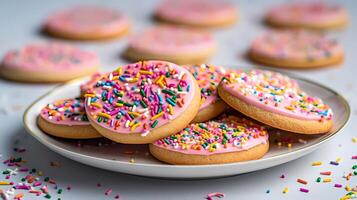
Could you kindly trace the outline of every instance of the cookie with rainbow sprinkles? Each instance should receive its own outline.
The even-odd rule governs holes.
[[[173,62],[177,64],[188,64],[203,63],[212,56],[216,49],[216,44],[212,35],[208,32],[199,30],[167,25],[159,25],[145,30],[133,36],[130,41],[128,47],[124,53],[124,56],[128,59],[133,61],[148,60],[163,60]]]
[[[229,3],[221,0],[212,0],[208,1],[202,0],[164,0],[158,7],[155,11],[155,16],[158,20],[163,22],[182,25],[203,28],[211,28],[227,26],[234,24],[238,19],[237,15],[237,11],[235,7]]]
[[[338,5],[329,4],[321,1],[322,2],[297,2],[289,4],[284,4],[273,7],[269,9],[266,15],[266,22],[271,25],[281,27],[297,28],[301,28],[320,29],[320,30],[341,28],[346,26],[348,22],[348,15],[346,10],[342,7]]]
[[[232,115],[227,116],[223,116],[218,119],[201,123],[193,123],[177,133],[159,140],[149,145],[150,152],[155,157],[160,160],[171,164],[190,165],[215,164],[228,163],[252,160],[262,158],[269,149],[268,133],[265,127],[257,124],[252,120]]]
[[[321,100],[320,98],[308,95],[296,86],[296,82],[285,76],[276,72],[260,70],[251,70],[246,72],[231,72],[225,76],[218,87],[218,92],[222,100],[236,110],[258,121],[276,128],[293,132],[305,134],[315,134],[326,133],[332,129],[333,121],[333,113],[330,107]]]
[[[197,114],[200,104],[200,91],[197,83],[195,79],[188,70],[175,64],[163,61],[143,61],[119,67],[115,70],[103,76],[96,84],[92,92],[85,94],[86,100],[85,108],[89,119],[93,127],[99,131],[103,136],[120,143],[139,144],[150,143],[167,136],[173,132],[178,132],[188,125]]]
[[[0,75],[4,78],[16,81],[41,83],[46,82],[62,82],[91,74],[97,71],[100,64],[99,59],[95,53],[88,51],[82,50],[73,46],[61,43],[33,43],[25,46],[18,50],[11,50],[6,53],[0,65]]]
[[[40,112],[37,123],[41,130],[42,130],[48,134],[58,137],[72,139],[86,139],[97,138],[102,137],[90,124],[87,116],[85,112],[84,103],[84,98],[68,98],[64,99],[58,100],[52,103],[47,104]]]
[[[193,120],[192,123],[204,122],[218,116],[223,112],[224,112],[227,106],[218,96],[217,91],[217,87],[223,76],[225,75],[226,71],[222,66],[218,66],[202,64],[200,65],[185,66],[193,75],[196,79],[198,83],[199,87],[201,91],[201,99],[199,112]]]
[[[270,30],[257,38],[253,41],[249,51],[249,55],[252,60],[261,63],[271,66],[290,68],[309,68],[330,66],[341,63],[344,57],[344,51],[341,45],[336,40],[331,38],[320,32],[304,30]]]
[[[43,26],[44,31],[49,34],[58,37],[70,39],[83,40],[89,40],[110,39],[120,37],[128,33],[130,28],[130,23],[127,17],[121,13],[115,10],[109,8],[97,6],[85,5],[81,5],[57,11],[49,16],[46,20]]]

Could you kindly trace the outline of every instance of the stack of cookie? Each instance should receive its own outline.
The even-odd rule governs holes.
[[[304,93],[296,82],[288,77],[276,72],[258,70],[242,71],[238,69],[232,70],[226,70],[222,67],[208,65],[190,66],[181,66],[164,61],[142,61],[119,67],[113,71],[94,75],[91,80],[81,86],[81,97],[56,101],[45,106],[38,117],[38,125],[44,132],[58,137],[78,139],[105,137],[115,142],[129,144],[149,144],[149,148],[152,155],[161,161],[173,164],[214,164],[244,161],[262,158],[269,148],[269,127],[276,128],[302,134],[319,134],[328,132],[332,127],[332,111],[322,100]]]

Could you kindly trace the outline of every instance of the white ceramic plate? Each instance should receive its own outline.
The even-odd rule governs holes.
[[[329,134],[308,136],[275,131],[270,137],[270,150],[262,159],[251,161],[228,164],[213,165],[185,166],[176,166],[163,163],[150,156],[146,145],[126,145],[113,143],[105,139],[95,140],[77,141],[55,138],[46,134],[39,129],[36,123],[37,117],[42,107],[49,103],[61,98],[72,97],[79,95],[79,84],[85,80],[80,79],[69,82],[56,88],[33,103],[26,111],[24,115],[24,124],[27,131],[40,142],[52,150],[66,157],[85,164],[104,169],[135,175],[166,178],[190,179],[195,178],[210,178],[234,175],[245,173],[267,168],[291,161],[307,154],[316,149],[325,142],[333,138],[344,126],[347,122],[350,115],[350,109],[348,104],[342,96],[330,89],[313,82],[289,75],[297,80],[303,90],[310,94],[318,96],[331,106],[334,112],[334,127]],[[275,140],[287,140],[293,143],[292,148],[288,148],[284,144],[281,148],[276,144]]]

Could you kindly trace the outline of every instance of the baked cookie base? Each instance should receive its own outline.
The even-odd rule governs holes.
[[[75,71],[51,72],[40,72],[26,71],[12,68],[11,66],[7,67],[8,66],[0,66],[0,76],[6,79],[14,81],[32,83],[56,83],[68,81],[77,78],[89,75],[94,73],[98,71],[99,66],[95,66],[81,70]]]
[[[220,98],[226,102],[230,106],[243,114],[260,122],[268,125],[272,127],[280,129],[297,133],[306,134],[319,134],[326,133],[332,129],[333,124],[332,120],[317,121],[315,120],[305,120],[293,118],[271,112],[258,108],[243,101],[223,89],[221,84],[217,87]]]
[[[249,53],[249,58],[253,61],[257,63],[275,67],[286,68],[304,69],[313,68],[318,68],[327,67],[333,65],[337,65],[343,62],[344,58],[343,54],[336,55],[325,59],[316,60],[312,61],[304,60],[281,59],[264,56],[257,53],[253,53],[251,50]]]
[[[143,52],[131,47],[128,47],[126,51],[124,52],[123,56],[127,59],[134,62],[144,60],[162,60],[171,62],[182,65],[183,64],[192,64],[203,63],[209,59],[214,53],[216,48],[206,49],[204,51],[196,52],[196,53],[169,55],[152,53],[148,52]]]
[[[124,28],[117,31],[113,31],[112,33],[77,33],[64,31],[56,29],[52,29],[46,26],[43,28],[43,32],[48,35],[60,38],[68,39],[73,40],[108,40],[122,37],[130,33],[130,26],[128,26]]]
[[[37,120],[37,123],[40,129],[50,135],[62,138],[73,139],[87,139],[98,138],[103,137],[90,125],[75,125],[71,126],[58,124],[51,123],[39,116]]]
[[[203,109],[199,111],[191,123],[198,123],[207,121],[214,118],[218,116],[226,110],[227,106],[224,102],[223,100],[219,99],[217,101],[209,105]]]
[[[226,27],[231,26],[239,21],[239,18],[235,16],[222,20],[214,20],[214,19],[203,22],[198,23],[185,21],[178,19],[169,19],[163,16],[159,15],[154,15],[154,19],[162,23],[179,25],[193,27],[204,29],[209,29]]]
[[[159,147],[151,143],[149,146],[150,153],[157,159],[166,163],[178,165],[199,165],[216,164],[220,164],[237,162],[253,160],[259,159],[265,155],[269,149],[269,141],[265,144],[260,144],[249,149],[235,152],[221,153],[214,154],[210,155],[187,154],[169,150],[164,148]]]
[[[266,20],[265,18],[265,23],[271,26],[278,28],[301,28],[319,30],[337,29],[336,30],[342,29],[348,26],[348,19],[342,18],[334,21],[330,21],[327,23],[306,24],[300,23],[291,23],[279,22],[273,19],[267,18]]]

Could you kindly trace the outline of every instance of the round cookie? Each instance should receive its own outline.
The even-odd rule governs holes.
[[[91,93],[98,80],[100,80],[102,75],[102,74],[98,72],[93,74],[92,74],[88,81],[87,81],[80,85],[80,93],[81,97],[85,97],[83,96],[87,93]]]
[[[193,75],[196,79],[201,90],[201,99],[199,112],[193,120],[192,123],[204,122],[216,117],[225,111],[227,105],[219,98],[217,92],[216,88],[226,72],[223,67],[203,64],[201,65],[185,66]]]
[[[276,26],[280,27],[299,28],[324,29],[332,29],[341,28],[347,25],[348,19],[347,13],[345,9],[337,5],[330,5],[323,2],[306,2],[302,3],[285,4],[278,6],[273,7],[268,11],[266,15],[266,19],[267,23]]]
[[[136,61],[143,60],[164,60],[179,64],[187,64],[202,63],[212,56],[216,48],[215,42],[211,34],[207,32],[180,27],[164,25],[148,28],[147,30],[132,37],[124,56],[130,60]]]
[[[44,82],[62,82],[83,76],[85,76],[96,72],[99,66],[99,60],[95,53],[82,50],[72,46],[60,43],[35,43],[26,46],[19,50],[13,50],[8,52],[4,57],[0,66],[0,76],[7,79],[24,82],[35,82],[39,83]]]
[[[266,129],[250,120],[231,115],[220,119],[206,122],[203,123],[191,124],[181,131],[168,137],[159,140],[149,145],[150,152],[155,157],[160,160],[171,164],[188,165],[219,164],[253,160],[263,157],[269,148],[268,134]]]
[[[94,6],[78,6],[59,11],[49,16],[44,24],[44,31],[49,34],[58,37],[70,39],[83,40],[88,40],[109,39],[119,37],[128,33],[130,28],[130,24],[128,19],[119,12],[109,8]]]
[[[247,72],[232,72],[224,77],[218,87],[219,96],[230,106],[240,112],[258,121],[276,128],[293,132],[305,134],[316,134],[325,133],[331,130],[333,124],[332,119],[332,110],[317,97],[310,96],[303,92],[295,86],[295,83],[290,81],[291,79],[276,72],[257,70],[251,70]]]
[[[97,138],[102,137],[90,124],[86,115],[84,105],[84,98],[70,98],[58,100],[53,103],[47,104],[40,112],[38,119],[38,125],[42,130],[48,134],[58,137],[72,139],[86,139]]]
[[[316,32],[304,30],[270,30],[253,41],[249,53],[250,58],[254,61],[264,64],[272,66],[288,68],[309,68],[322,67],[337,64],[342,62],[344,57],[344,52],[342,47],[336,40],[329,38],[321,32]]]
[[[167,136],[173,132],[178,132],[189,124],[198,112],[200,100],[200,92],[197,82],[190,72],[184,68],[169,62],[161,61],[143,61],[120,67],[116,70],[103,76],[97,83],[92,93],[85,94],[86,100],[86,104],[85,108],[92,126],[98,130],[103,136],[119,143],[136,144],[140,144],[151,143],[159,139]]]
[[[195,27],[207,28],[218,27],[226,26],[234,24],[237,20],[237,15],[236,10],[233,6],[226,2],[218,0],[212,0],[208,1],[204,0],[164,0],[155,11],[155,16],[159,21]]]

